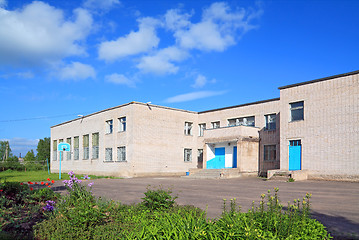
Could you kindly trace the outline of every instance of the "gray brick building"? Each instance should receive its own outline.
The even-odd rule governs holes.
[[[359,178],[359,71],[358,71],[280,87],[280,98],[273,99],[200,112],[195,112],[136,102],[132,102],[104,110],[51,127],[52,155],[51,172],[59,172],[59,153],[56,146],[61,142],[71,143],[71,153],[62,154],[62,170],[89,174],[121,176],[125,177],[159,175],[183,175],[191,169],[235,169],[239,172],[266,175],[268,170],[278,169],[288,171],[305,172],[310,178]]]

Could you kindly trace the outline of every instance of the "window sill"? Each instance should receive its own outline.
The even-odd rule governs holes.
[[[304,121],[304,119],[300,119],[302,120],[297,120],[289,121],[289,123],[296,122]]]
[[[89,160],[89,158],[85,159],[81,159],[84,160]]]
[[[127,131],[118,131],[118,133],[122,133]]]
[[[184,163],[192,163],[192,161],[184,161]]]
[[[98,160],[98,158],[91,158],[91,160]]]
[[[112,133],[113,132],[109,133],[105,133],[105,135],[111,135]]]
[[[105,163],[113,163],[115,161],[102,161]]]
[[[116,162],[123,163],[127,163],[127,161],[114,161]]]

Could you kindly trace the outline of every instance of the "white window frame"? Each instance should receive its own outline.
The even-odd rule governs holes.
[[[192,129],[193,123],[191,122],[185,122],[184,133],[186,135],[191,136],[192,134]]]
[[[79,160],[79,144],[80,141],[79,136],[75,136],[74,139],[74,149],[73,147],[74,151],[74,160]],[[77,139],[77,144],[78,146],[76,147],[75,148],[75,143]]]
[[[124,146],[119,146],[121,147],[117,147],[117,161],[120,162],[124,162],[128,161],[126,159],[126,147]]]
[[[186,148],[184,150],[184,162],[192,162],[192,149]]]
[[[104,133],[108,134],[112,134],[113,132],[113,120],[111,119],[112,120],[107,120],[106,123],[106,132]]]
[[[204,131],[206,128],[206,123],[200,123],[202,124],[198,124],[199,128],[199,135],[198,136],[202,137],[204,135]]]
[[[120,117],[122,118],[118,118],[119,129],[117,130],[120,132],[125,132],[126,130],[126,126],[127,128],[126,123],[126,117]]]
[[[215,122],[211,122],[212,127],[213,129],[220,128],[220,121],[213,121]]]
[[[90,159],[98,159],[99,157],[99,134],[97,131],[96,133],[92,133],[92,158]],[[98,145],[94,145],[93,143],[94,137],[96,134],[98,138]]]
[[[53,161],[57,161],[57,140],[53,140]]]
[[[89,138],[89,134],[85,134],[84,136],[83,134],[83,144],[82,142],[83,148],[83,160],[88,160],[89,158],[89,144],[90,140]],[[87,135],[88,141],[88,145],[86,148],[84,144],[85,142],[84,140]]]
[[[105,148],[105,162],[113,162],[113,155],[112,148]]]

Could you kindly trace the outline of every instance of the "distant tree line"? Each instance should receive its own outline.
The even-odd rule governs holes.
[[[44,139],[40,139],[37,146],[37,152],[36,156],[32,149],[28,151],[23,160],[23,162],[20,162],[18,157],[13,155],[10,146],[9,141],[0,141],[0,171],[4,171],[9,169],[14,170],[20,171],[27,170],[45,170],[47,167],[47,158],[50,165],[50,137],[45,137]]]

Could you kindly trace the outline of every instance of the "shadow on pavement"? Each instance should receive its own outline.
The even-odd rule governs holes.
[[[328,215],[313,211],[311,211],[311,215],[325,226],[326,226],[328,231],[334,238],[334,239],[343,240],[358,240],[359,238],[359,224],[353,222],[341,216],[334,216]]]

